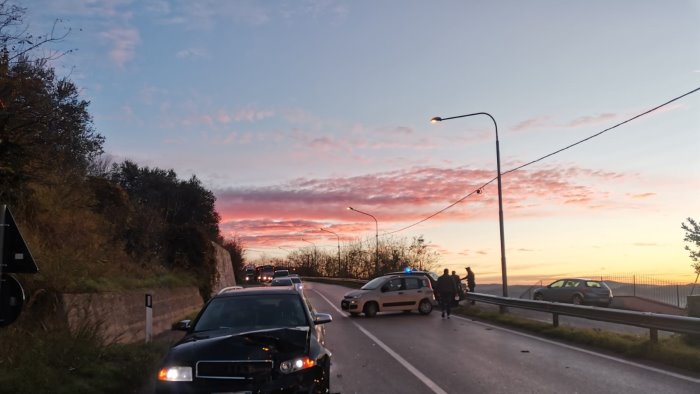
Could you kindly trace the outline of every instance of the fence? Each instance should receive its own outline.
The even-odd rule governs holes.
[[[607,284],[610,288],[614,296],[630,296],[642,298],[682,308],[686,308],[687,304],[687,296],[691,295],[693,288],[693,284],[683,284],[661,279],[653,275],[621,274],[619,275],[610,275],[584,276],[593,279],[599,279]],[[519,298],[532,299],[532,294],[536,288],[548,285],[556,279],[552,279],[538,282],[523,292]]]

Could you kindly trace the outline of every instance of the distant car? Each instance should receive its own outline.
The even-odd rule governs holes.
[[[223,289],[219,290],[218,294],[222,294],[228,292],[239,290],[245,288],[241,286],[228,286],[230,287],[221,288]]]
[[[251,267],[249,267],[245,269],[243,273],[244,275],[244,279],[246,283],[251,283],[255,281],[255,269]]]
[[[582,278],[567,278],[558,280],[545,287],[536,289],[533,294],[533,299],[543,301],[566,302],[578,305],[585,304],[597,305],[607,307],[612,303],[613,297],[612,291],[605,283],[601,281]]]
[[[294,274],[295,275],[290,275],[289,277],[293,283],[295,287],[298,291],[302,291],[303,287],[302,281],[298,275]]]
[[[287,277],[278,277],[273,279],[270,285],[273,286],[293,286],[294,284],[291,278]]]
[[[273,276],[273,278],[284,277],[288,277],[289,275],[289,271],[287,270],[275,270]]]
[[[331,315],[312,312],[298,292],[290,288],[270,287],[254,287],[224,293],[214,297],[207,302],[194,321],[185,320],[178,323],[175,329],[186,330],[186,335],[170,349],[159,367],[156,386],[156,393],[279,393],[325,393],[329,392],[331,353],[324,347],[323,324],[332,321]]]
[[[354,316],[364,313],[368,317],[374,317],[378,312],[391,311],[399,311],[410,312],[416,310],[424,316],[432,312],[434,301],[434,296],[432,287],[428,278],[423,275],[417,275],[402,273],[387,275],[375,278],[367,283],[358,290],[354,290],[345,294],[341,302],[341,308]]]
[[[274,275],[274,267],[270,266],[264,266],[260,268],[260,269],[258,277],[258,282],[268,282],[272,280]]]

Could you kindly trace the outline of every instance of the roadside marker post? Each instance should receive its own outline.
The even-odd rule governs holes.
[[[152,338],[152,318],[153,320],[152,314],[153,310],[152,309],[152,294],[145,294],[146,319],[145,338],[146,343],[150,342]]]

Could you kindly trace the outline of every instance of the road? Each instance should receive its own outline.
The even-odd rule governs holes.
[[[559,392],[582,393],[700,393],[700,377],[681,374],[578,348],[572,346],[455,316],[448,320],[441,319],[439,313],[424,316],[417,314],[379,314],[376,318],[349,317],[339,309],[340,301],[347,288],[333,285],[305,282],[305,293],[317,311],[331,313],[334,321],[326,326],[326,345],[333,353],[331,388],[333,393],[514,393],[550,393]]]

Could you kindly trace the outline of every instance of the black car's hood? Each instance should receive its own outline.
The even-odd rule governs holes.
[[[281,357],[303,354],[307,354],[309,349],[310,331],[308,327],[299,327],[297,328],[283,328],[242,332],[233,332],[229,329],[222,329],[191,333],[187,335],[170,349],[167,359],[184,361],[207,360],[277,360]]]

